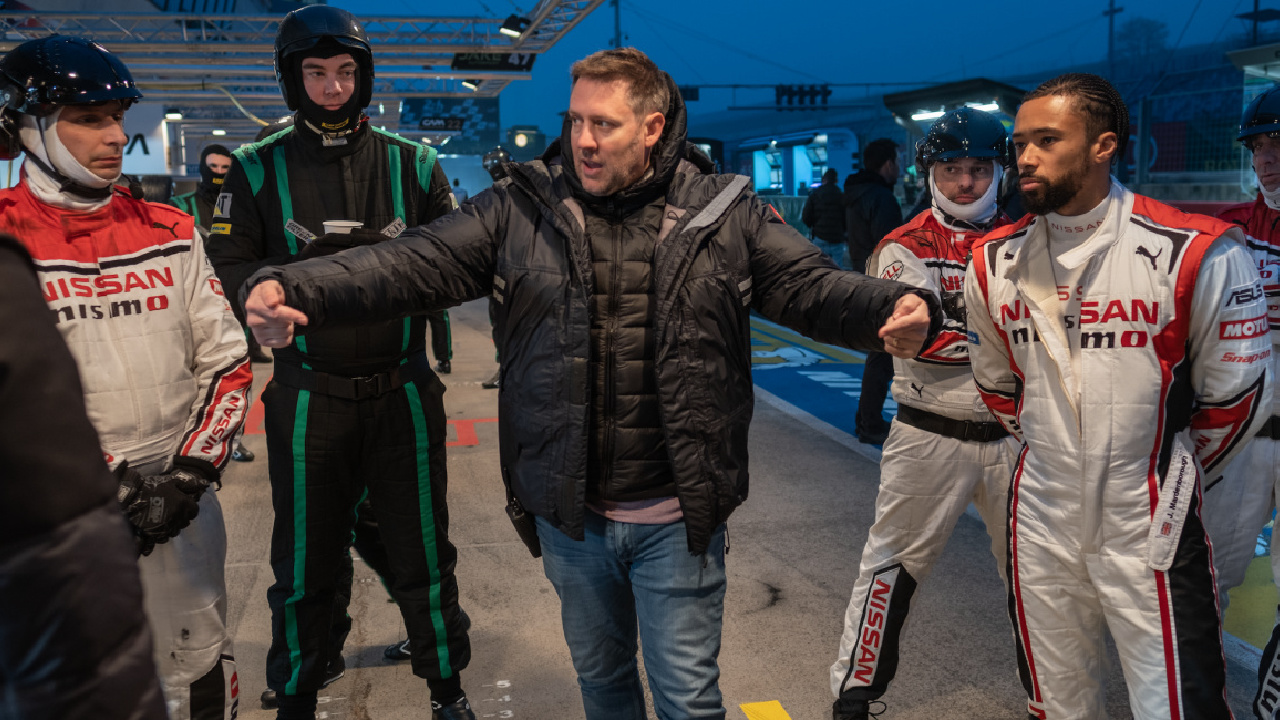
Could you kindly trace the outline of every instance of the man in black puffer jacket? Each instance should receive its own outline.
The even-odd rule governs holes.
[[[749,314],[752,309],[821,341],[912,358],[942,320],[933,296],[900,284],[841,271],[750,191],[747,177],[713,174],[712,162],[686,142],[685,110],[674,82],[638,50],[601,51],[573,65],[574,86],[562,135],[538,161],[509,165],[510,177],[467,201],[460,210],[392,241],[263,271],[250,278],[246,309],[251,327],[265,346],[291,343],[295,331],[400,316],[490,295],[498,299],[496,335],[501,357],[500,456],[514,520],[535,516],[535,533],[517,523],[561,598],[564,631],[579,678],[587,720],[637,720],[646,716],[636,665],[637,629],[645,648],[646,669],[659,717],[724,718],[717,668],[725,582],[726,519],[748,494],[747,431],[753,408]]]
[[[847,248],[845,244],[845,231],[846,213],[843,194],[838,184],[838,171],[829,168],[823,175],[821,185],[810,193],[802,210],[801,221],[810,228],[810,237],[818,247],[844,269],[859,269],[850,267]]]
[[[31,259],[14,238],[0,235],[0,428],[0,463],[6,470],[0,487],[0,718],[31,720],[164,720],[167,716],[152,656],[152,639],[144,612],[136,546],[116,499],[117,483],[104,461],[98,436],[88,418],[76,364],[59,332],[44,300]]]

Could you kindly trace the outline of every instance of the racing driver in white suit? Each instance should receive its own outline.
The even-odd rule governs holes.
[[[1096,75],[1066,74],[1045,82],[1023,100],[1014,127],[1020,188],[1030,215],[983,238],[975,247],[965,286],[972,367],[979,390],[993,412],[1024,444],[1010,487],[1010,608],[1032,715],[1053,720],[1103,718],[1104,626],[1115,639],[1135,720],[1230,719],[1225,693],[1225,670],[1209,547],[1200,518],[1201,477],[1212,477],[1265,421],[1271,401],[1267,312],[1264,300],[1228,303],[1233,289],[1253,287],[1259,279],[1239,229],[1209,217],[1189,215],[1129,191],[1109,177],[1112,161],[1123,156],[1129,125],[1127,109],[1114,87]]]
[[[145,202],[113,186],[121,174],[124,112],[140,95],[125,65],[99,45],[76,37],[54,36],[25,42],[0,58],[0,143],[7,158],[25,150],[21,183],[0,193],[0,230],[19,238],[33,258],[47,303],[79,367],[87,410],[107,462],[120,480],[118,498],[138,541],[145,608],[152,628],[155,659],[171,720],[214,720],[236,716],[237,678],[226,625],[225,555],[226,539],[221,510],[214,491],[242,418],[251,378],[245,339],[195,234],[194,220],[173,207]]]
[[[912,360],[895,359],[894,397],[900,407],[884,447],[875,519],[861,557],[860,571],[846,612],[837,661],[831,666],[834,720],[866,720],[893,678],[899,659],[900,638],[914,590],[932,568],[969,503],[974,502],[988,529],[998,570],[1004,578],[1008,485],[1017,446],[980,400],[970,371],[962,287],[970,245],[983,234],[1009,222],[996,205],[1003,173],[1013,160],[1007,131],[997,117],[969,107],[949,111],[935,122],[917,146],[917,168],[928,175],[934,205],[881,240],[867,266],[880,276],[930,290],[941,300],[945,315],[943,327],[935,342]]]

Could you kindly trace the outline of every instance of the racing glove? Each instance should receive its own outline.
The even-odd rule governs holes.
[[[173,468],[166,473],[142,476],[124,463],[115,471],[120,484],[117,499],[138,540],[140,555],[149,555],[155,544],[165,543],[190,524],[199,512],[199,501],[205,490],[217,479],[217,472],[209,462],[180,456],[175,459]]]
[[[351,233],[327,233],[318,237],[303,248],[296,257],[301,260],[333,254],[354,247],[374,244],[387,240],[387,236],[377,231],[364,228],[354,228]]]

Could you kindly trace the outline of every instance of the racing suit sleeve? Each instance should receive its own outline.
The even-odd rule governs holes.
[[[935,274],[928,271],[924,261],[907,247],[893,239],[886,239],[868,261],[869,272],[883,279],[895,280],[932,293],[940,302],[943,312],[942,328],[933,342],[922,349],[918,358],[929,362],[953,365],[963,365],[968,363],[963,297],[960,293],[943,293]]]
[[[198,234],[192,242],[192,251],[183,270],[191,332],[193,372],[197,383],[194,402],[178,454],[207,461],[220,471],[229,459],[233,439],[244,418],[252,377],[245,335],[224,294],[223,288],[207,258]]]
[[[752,297],[752,306],[769,318],[816,340],[864,351],[883,351],[883,343],[877,332],[891,316],[897,300],[907,293],[919,295],[928,305],[932,324],[925,345],[933,341],[941,327],[941,308],[934,294],[898,282],[871,277],[855,272],[841,270],[830,263],[818,248],[781,220],[775,211],[753,194],[745,200],[746,206],[738,211],[746,213],[745,231],[750,257],[750,277],[745,285]]]
[[[268,257],[265,224],[240,158],[233,155],[232,167],[226,178],[211,226],[211,232],[207,245],[209,259],[225,289],[236,316],[243,320],[243,311],[237,299],[239,289],[248,278],[263,267],[285,264],[292,260],[291,255]],[[226,216],[219,212],[226,208]]]
[[[987,298],[987,270],[981,253],[975,248],[972,261],[966,271],[964,291],[969,359],[973,371],[976,387],[983,402],[993,414],[1020,443],[1023,439],[1017,417],[1023,383],[1012,364],[1006,339],[995,327]]]
[[[438,161],[433,168],[428,190],[424,191],[419,184],[418,191],[422,196],[418,207],[422,208],[418,219],[406,219],[410,227],[414,227],[427,224],[438,218],[448,214],[456,207],[450,187],[450,180]]]
[[[1243,244],[1243,235],[1237,227],[1213,242],[1201,262],[1192,298],[1188,340],[1190,347],[1191,383],[1195,398],[1190,424],[1195,453],[1206,474],[1226,465],[1265,422],[1272,400],[1272,380],[1269,376],[1271,341],[1267,306],[1257,271]]]
[[[309,325],[297,328],[300,333],[317,326],[399,318],[444,308],[488,295],[492,290],[498,239],[504,237],[509,198],[507,189],[496,187],[473,197],[468,203],[425,226],[408,229],[395,239],[283,266],[266,268],[247,280],[236,304],[242,304],[250,289],[263,280],[276,279],[283,286],[288,305],[308,315]]]

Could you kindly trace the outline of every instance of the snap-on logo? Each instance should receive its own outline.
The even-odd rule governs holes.
[[[1260,337],[1265,335],[1270,331],[1267,316],[1259,317],[1237,321],[1225,322],[1220,323],[1220,339],[1247,339]]]

